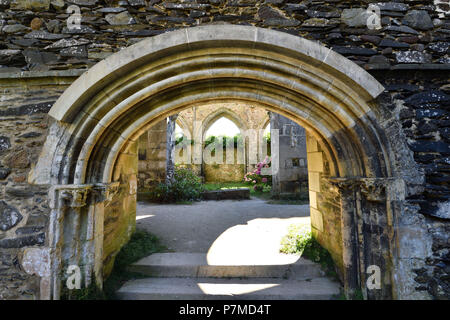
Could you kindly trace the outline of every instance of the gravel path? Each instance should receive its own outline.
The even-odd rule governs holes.
[[[234,255],[241,255],[243,260],[248,252],[264,252],[264,256],[277,255],[281,237],[286,234],[288,225],[295,223],[304,223],[309,224],[309,205],[279,205],[267,204],[264,200],[253,199],[240,201],[230,200],[197,202],[190,205],[156,205],[138,201],[137,218],[137,228],[146,230],[158,236],[161,240],[171,251],[205,253],[213,251],[220,251],[224,257],[223,253],[228,252]]]

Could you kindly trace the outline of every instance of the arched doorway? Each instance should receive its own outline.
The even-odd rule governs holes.
[[[301,124],[308,131],[308,150],[310,198],[316,209],[311,216],[316,235],[325,247],[331,251],[342,274],[347,292],[361,287],[368,298],[389,298],[396,294],[391,281],[395,235],[391,227],[394,208],[389,205],[386,189],[398,181],[396,168],[391,166],[391,145],[378,118],[376,98],[384,89],[374,78],[355,64],[329,49],[311,41],[280,32],[253,27],[229,25],[211,25],[169,32],[140,42],[111,56],[94,66],[71,85],[49,111],[55,120],[41,156],[31,178],[35,183],[52,185],[50,192],[52,215],[50,223],[50,245],[53,266],[47,298],[59,298],[62,270],[68,263],[83,266],[85,283],[89,283],[93,276],[100,285],[105,264],[104,253],[112,244],[104,239],[104,216],[114,195],[120,194],[123,211],[132,213],[135,206],[136,178],[131,164],[136,155],[135,143],[138,137],[153,124],[195,103],[219,101],[243,101],[255,103]],[[377,265],[382,270],[382,284],[379,290],[366,290],[367,266]],[[119,227],[125,235],[133,228],[125,217]],[[333,228],[333,238],[328,237]]]

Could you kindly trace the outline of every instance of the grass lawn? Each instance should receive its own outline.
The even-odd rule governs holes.
[[[252,186],[247,184],[243,182],[218,182],[214,183],[207,183],[203,185],[205,189],[205,190],[209,191],[216,190],[233,189],[240,188],[249,188],[250,190],[250,195],[257,198],[265,200],[269,200],[271,197],[271,193],[269,192],[255,191]]]
[[[276,199],[272,198],[271,192],[255,191],[252,186],[243,182],[217,182],[215,183],[211,182],[203,185],[204,189],[210,191],[214,190],[227,189],[233,189],[245,187],[250,189],[250,194],[251,196],[259,199],[266,200],[268,204],[281,204],[292,205],[309,204],[309,196],[308,192],[303,193],[296,195],[282,196]]]
[[[271,192],[255,191],[252,186],[246,183],[242,182],[211,182],[203,184],[204,190],[208,191],[229,189],[244,188],[250,188],[250,196],[256,198],[263,200],[266,200],[267,204],[295,205],[309,204],[309,195],[307,191],[299,194],[293,195],[282,195],[276,198],[272,198]],[[149,201],[148,195],[151,193],[147,190],[142,190],[138,192],[137,199],[139,201]],[[180,201],[171,204],[180,204],[184,205],[194,203],[191,201]]]

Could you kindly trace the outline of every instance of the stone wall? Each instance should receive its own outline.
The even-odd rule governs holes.
[[[0,187],[0,299],[34,299],[39,298],[39,282],[38,273],[32,274],[27,274],[21,265],[24,248],[47,246],[48,240],[47,234],[50,212],[48,201],[48,186],[28,185],[28,176],[39,156],[43,144],[47,136],[50,120],[47,113],[55,101],[73,80],[75,75],[66,73],[67,77],[31,78],[17,76],[0,79]]]
[[[338,268],[339,276],[343,281],[342,269],[344,270],[342,240],[342,224],[340,196],[335,187],[329,183],[328,178],[330,178],[329,165],[326,157],[316,139],[311,134],[306,134],[306,143],[308,163],[308,182],[310,206],[311,229],[314,237],[319,243],[329,251]]]
[[[178,28],[210,23],[223,23],[246,24],[275,29],[319,41],[367,68],[407,63],[448,63],[446,36],[448,32],[448,3],[440,2],[437,9],[433,0],[385,2],[379,3],[382,29],[367,30],[367,1],[334,1],[328,4],[316,1],[292,2],[287,0],[271,1],[245,0],[208,0],[184,2],[152,0],[114,1],[89,0],[85,1],[42,0],[38,1],[2,0],[0,19],[1,30],[0,43],[0,65],[7,67],[8,71],[31,70],[55,70],[77,68],[87,68],[109,55],[146,37]],[[66,13],[67,7],[73,4],[79,6],[81,17],[80,29],[70,28],[74,16]]]
[[[404,250],[398,254],[397,282],[404,287],[403,296],[427,298],[449,299],[449,203],[450,193],[449,88],[448,77],[450,24],[448,3],[440,1],[438,9],[432,0],[380,2],[382,29],[368,30],[363,12],[367,7],[366,1],[306,1],[299,3],[292,1],[221,0],[178,2],[151,0],[107,1],[89,0],[48,0],[32,1],[0,0],[0,234],[0,299],[39,298],[39,272],[26,272],[22,265],[23,254],[27,249],[47,245],[48,237],[47,229],[50,210],[44,196],[48,187],[29,184],[27,178],[38,157],[50,123],[46,113],[68,85],[82,72],[107,56],[147,37],[183,27],[214,23],[248,24],[274,29],[317,41],[341,54],[366,69],[385,86],[386,92],[378,102],[385,110],[380,117],[392,122],[400,121],[403,128],[392,127],[391,133],[401,141],[406,137],[410,147],[398,159],[410,154],[414,161],[407,165],[423,171],[423,179],[408,191],[407,200],[404,204],[391,203],[403,207],[405,214],[393,222]],[[66,10],[69,4],[79,5],[82,16],[80,29],[68,30]]]
[[[208,164],[204,163],[202,164],[204,177],[204,182],[242,182],[244,178],[245,171],[245,164],[238,164],[238,152],[236,148],[232,149],[229,150],[233,150],[234,156],[234,163],[225,163],[227,158],[227,150],[223,150],[223,164]]]
[[[292,121],[271,111],[270,116],[270,126],[271,130],[279,130],[278,139],[271,139],[271,150],[278,150],[278,157],[279,167],[277,172],[272,181],[272,194],[289,193],[297,193],[307,191],[307,177],[308,173],[307,164],[306,133],[304,128]]]
[[[189,140],[194,138],[194,132],[197,132],[197,140],[202,143],[206,133],[210,126],[214,124],[216,120],[224,117],[234,122],[239,129],[243,132],[248,129],[259,130],[264,130],[269,120],[268,115],[266,110],[253,104],[248,104],[241,102],[225,102],[221,103],[212,103],[201,105],[195,105],[178,113],[177,119],[177,123],[181,128],[185,137]],[[165,133],[167,127],[163,120],[151,128],[139,138],[139,188],[144,188],[156,183],[162,182],[165,178],[166,153],[166,138]],[[199,163],[194,163],[194,148],[188,145],[180,145],[175,148],[175,160],[178,165],[185,165],[190,156],[190,168],[203,177],[206,182],[229,182],[242,181],[245,173],[254,166],[248,164],[246,160],[246,164],[222,164],[218,166],[213,164],[206,164],[202,161]]]
[[[410,275],[414,282],[417,291],[423,294],[429,293],[433,297],[447,300],[450,296],[450,287],[448,282],[450,257],[449,221],[450,217],[449,203],[450,199],[450,86],[448,78],[448,70],[409,70],[393,71],[377,71],[373,73],[385,87],[388,95],[394,99],[394,105],[386,102],[389,98],[385,97],[381,104],[399,119],[402,126],[400,138],[405,135],[416,165],[424,174],[424,181],[420,181],[413,192],[420,190],[417,194],[408,197],[408,214],[398,218],[399,233],[405,237],[402,241],[413,254],[414,259],[403,259],[408,269],[413,270]],[[413,283],[409,279],[406,285]],[[402,251],[401,256],[407,253]]]
[[[138,188],[147,188],[159,183],[164,182],[166,177],[166,156],[167,138],[166,134],[167,130],[167,121],[164,119],[153,126],[145,133],[139,137],[138,146]]]
[[[114,171],[113,181],[120,181],[119,192],[113,198],[104,211],[104,229],[103,252],[103,276],[106,278],[110,273],[113,267],[115,257],[124,244],[128,242],[135,229],[136,223],[137,177],[138,172],[137,147],[136,142],[128,154],[122,154],[119,159]]]

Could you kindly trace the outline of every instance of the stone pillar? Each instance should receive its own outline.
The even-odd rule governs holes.
[[[361,289],[365,299],[391,299],[393,294],[392,281],[392,254],[390,249],[392,238],[392,221],[390,222],[386,196],[386,187],[390,179],[382,178],[331,178],[327,180],[336,187],[341,207],[341,223],[343,250],[343,267],[345,291],[348,296],[352,296],[356,289]],[[368,286],[368,280],[373,281],[370,277],[374,269],[380,270],[379,287]]]
[[[352,297],[355,292],[360,286],[360,269],[358,237],[359,232],[357,227],[356,216],[356,190],[358,185],[355,179],[336,178],[334,179],[329,179],[330,184],[335,187],[336,197],[340,201],[341,221],[341,229],[343,248],[342,252],[343,268],[343,275],[344,291],[347,297]]]
[[[89,191],[92,189],[92,185],[67,185],[65,186],[55,186],[50,189],[50,203],[51,211],[49,236],[50,256],[50,284],[48,290],[48,298],[59,299],[61,293],[63,276],[69,265],[74,265],[83,269],[83,265],[89,265],[89,257],[86,257],[80,253],[85,246],[84,240],[89,237],[88,230],[89,221],[85,221],[85,215]],[[82,234],[86,234],[86,238],[82,239]],[[86,269],[81,272],[85,273]],[[86,230],[82,230],[84,226]]]
[[[166,143],[166,183],[170,184],[174,181],[175,162],[175,130],[176,120],[179,114],[174,114],[176,115],[169,116],[167,119]]]
[[[51,209],[48,256],[48,276],[41,279],[41,299],[59,299],[62,291],[65,287],[66,272],[71,265],[78,267],[81,272],[81,287],[88,287],[94,280],[101,289],[103,281],[102,271],[103,261],[103,237],[104,209],[118,190],[119,182],[114,183],[95,185],[60,185],[50,188],[50,203]]]
[[[89,212],[91,215],[94,222],[92,225],[94,229],[88,233],[92,235],[93,244],[90,249],[90,251],[93,257],[92,272],[86,276],[94,275],[98,288],[103,288],[103,257],[104,235],[104,224],[105,210],[110,204],[115,196],[119,193],[120,187],[120,182],[112,182],[114,183],[106,184],[96,185],[94,189],[95,193],[95,203],[89,208]]]
[[[365,295],[368,299],[392,299],[393,290],[392,285],[392,255],[390,242],[392,222],[389,221],[389,209],[387,204],[386,189],[391,180],[387,178],[359,178],[360,202],[359,200],[361,216],[359,227],[364,239],[361,252],[362,268],[361,276]],[[369,266],[374,266],[380,269],[381,273],[381,281],[379,289],[371,289],[367,287],[367,282],[369,274],[367,270]]]

